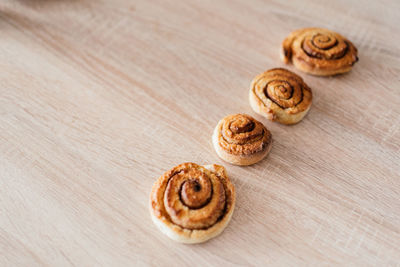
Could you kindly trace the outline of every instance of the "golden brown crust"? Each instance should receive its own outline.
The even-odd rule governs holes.
[[[262,123],[256,120],[250,116],[245,114],[236,114],[227,116],[221,120],[220,120],[215,129],[213,135],[213,145],[218,155],[227,162],[238,165],[248,165],[256,163],[265,157],[271,148],[272,138],[271,134]]]
[[[153,186],[150,198],[150,208],[153,221],[158,226],[160,230],[171,238],[179,242],[188,243],[196,243],[203,242],[221,233],[228,223],[232,215],[235,203],[235,193],[234,188],[226,174],[225,168],[218,165],[201,166],[194,163],[183,163],[173,168],[162,175]]]
[[[249,94],[249,98],[250,104],[254,111],[270,120],[279,122],[285,124],[293,124],[298,122],[307,114],[312,102],[312,91],[303,80],[302,78],[294,73],[282,68],[275,68],[267,71],[255,77],[252,82]]]
[[[350,71],[352,67],[358,60],[356,47],[348,40],[339,34],[330,30],[319,28],[304,28],[293,32],[283,41],[281,51],[281,59],[286,63],[292,61],[295,66],[302,71],[315,75],[326,76],[344,73]]]

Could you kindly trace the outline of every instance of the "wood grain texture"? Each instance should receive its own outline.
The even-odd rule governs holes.
[[[398,16],[400,1],[316,1],[206,0],[184,1],[162,0],[137,1],[121,0],[1,0],[0,8],[0,266],[119,266],[142,265],[166,266],[251,265],[318,265],[400,266],[400,44]],[[251,110],[247,98],[250,82],[254,76],[269,68],[285,66],[279,61],[279,45],[286,35],[294,29],[311,26],[324,27],[340,32],[358,47],[360,60],[350,73],[332,78],[323,78],[302,74],[291,66],[286,67],[302,76],[313,90],[314,102],[310,112],[302,122],[292,127],[266,121]],[[237,205],[232,221],[221,236],[201,245],[185,245],[174,243],[160,233],[151,222],[148,207],[149,191],[157,177],[175,165],[188,161],[204,164],[217,163],[225,166],[237,190]],[[211,137],[213,129],[220,118],[236,112],[245,112],[262,121],[272,132],[274,143],[268,158],[251,167],[238,167],[221,162],[212,148]]]

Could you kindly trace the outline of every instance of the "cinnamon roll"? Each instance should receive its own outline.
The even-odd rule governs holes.
[[[293,124],[298,122],[307,114],[312,102],[312,91],[303,80],[302,78],[294,73],[282,68],[275,68],[267,71],[257,76],[253,79],[249,93],[249,100],[251,106],[255,112],[273,121],[277,121],[284,124]]]
[[[304,28],[293,32],[282,42],[281,59],[286,63],[292,61],[295,66],[300,70],[315,75],[322,76],[326,76],[344,73],[350,71],[352,67],[358,60],[356,47],[348,40],[339,34],[330,30],[319,28]]]
[[[212,138],[213,145],[219,157],[228,162],[237,165],[251,165],[263,159],[270,152],[272,141],[272,137],[270,131],[260,122],[248,115],[244,114],[237,114],[233,115],[230,115],[219,121],[214,131]]]
[[[194,163],[183,163],[173,168],[165,173],[157,180],[153,186],[150,198],[150,211],[153,221],[164,234],[176,241],[184,243],[198,243],[206,241],[216,236],[221,233],[230,221],[235,205],[235,191],[233,186],[226,174],[225,167],[218,165],[213,165],[201,166]]]

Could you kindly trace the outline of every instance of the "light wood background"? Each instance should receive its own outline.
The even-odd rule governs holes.
[[[262,265],[315,265],[400,266],[400,40],[399,1],[317,1],[205,0],[185,1],[163,0],[136,1],[122,0],[1,0],[0,9],[0,266],[100,266],[151,265],[155,266]],[[328,78],[313,77],[288,68],[302,75],[314,92],[313,106],[305,119],[295,126],[286,126],[266,121],[251,110],[247,97],[250,80],[266,69],[285,66],[279,60],[279,44],[292,29],[319,25],[337,31],[353,41],[358,48],[360,60],[349,74]],[[175,243],[160,233],[151,222],[148,209],[149,192],[153,183],[163,172],[180,163],[188,161],[204,164],[216,163],[225,165],[237,189],[237,205],[232,221],[222,235],[204,244],[186,245]],[[226,164],[217,157],[211,145],[211,133],[217,121],[225,115],[239,112],[249,113],[264,122],[273,134],[273,148],[268,158],[253,166],[239,167]]]

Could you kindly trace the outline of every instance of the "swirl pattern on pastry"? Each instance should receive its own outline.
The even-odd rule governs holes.
[[[256,163],[267,155],[271,147],[272,139],[271,134],[262,123],[256,120],[250,116],[245,114],[236,114],[234,115],[230,115],[222,119],[217,125],[214,131],[213,138],[213,144],[218,155],[224,160],[233,164],[242,165],[248,165]]]
[[[212,165],[203,167],[194,163],[183,163],[173,168],[162,175],[154,185],[151,194],[151,213],[154,221],[160,230],[176,241],[187,243],[196,243],[203,242],[219,234],[226,226],[232,214],[235,201],[235,195],[234,188],[227,176],[224,167],[217,165]]]
[[[249,94],[249,98],[251,106],[255,112],[271,120],[286,124],[294,124],[301,120],[307,113],[312,103],[312,93],[310,88],[305,83],[302,78],[294,73],[282,68],[275,68],[267,71],[255,77],[252,82]]]
[[[338,74],[348,72],[358,60],[356,47],[348,40],[339,34],[330,30],[318,28],[305,28],[293,32],[282,42],[281,57],[285,63],[292,61],[297,68],[307,73],[315,75],[325,76]]]

